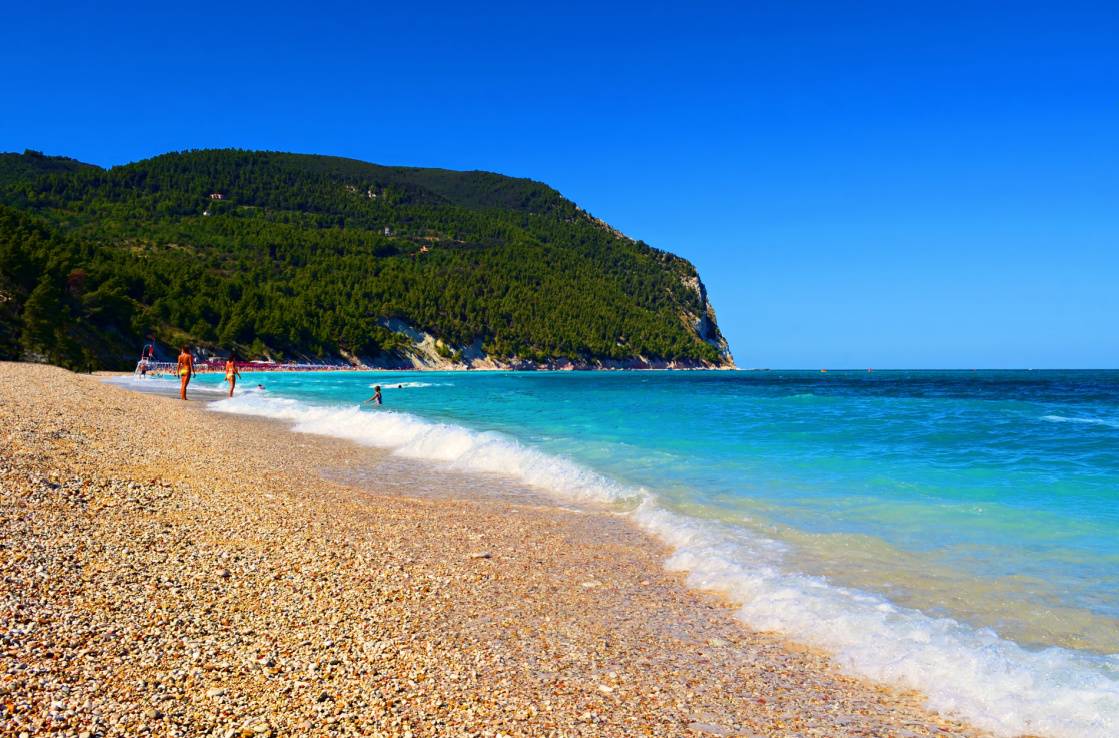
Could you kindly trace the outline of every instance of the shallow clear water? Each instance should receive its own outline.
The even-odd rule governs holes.
[[[252,374],[243,385],[268,387],[215,405],[215,409],[287,418],[300,430],[338,435],[464,470],[502,474],[569,500],[611,502],[678,549],[669,565],[689,570],[696,585],[719,590],[741,603],[743,620],[830,648],[854,672],[923,688],[939,708],[958,711],[994,730],[1085,736],[1119,735],[1119,656],[1119,613],[1119,371],[981,372],[400,373]],[[375,383],[384,387],[385,407],[356,409]],[[203,376],[199,389],[221,378]]]

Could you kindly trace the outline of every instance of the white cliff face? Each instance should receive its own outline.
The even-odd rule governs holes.
[[[398,318],[385,319],[380,322],[383,326],[407,339],[407,346],[397,355],[364,358],[345,357],[353,363],[369,366],[423,370],[573,370],[596,369],[660,369],[735,368],[734,360],[727,342],[719,330],[714,309],[707,299],[706,289],[698,276],[682,277],[683,285],[696,296],[696,310],[685,310],[680,317],[688,329],[719,352],[720,361],[713,365],[691,361],[677,362],[638,356],[624,360],[597,359],[585,362],[562,359],[544,362],[511,358],[491,357],[484,352],[480,338],[467,345],[457,346],[446,343]]]
[[[701,309],[697,314],[687,313],[686,322],[699,338],[718,350],[728,368],[734,368],[735,364],[728,344],[718,328],[715,310],[708,300],[705,286],[697,275],[683,278],[683,283],[690,291],[694,292]]]
[[[726,364],[726,368],[737,368],[728,343],[717,327],[717,320],[714,307],[707,301],[704,320],[709,332],[706,334],[700,334],[704,339],[708,343],[716,348]]]
[[[395,317],[381,321],[382,325],[392,331],[406,337],[412,344],[403,351],[404,362],[412,364],[410,368],[421,370],[449,370],[462,369],[470,367],[447,356],[440,352],[441,346],[446,353],[454,353],[453,347],[446,346],[441,340],[426,332],[415,328],[406,322]]]

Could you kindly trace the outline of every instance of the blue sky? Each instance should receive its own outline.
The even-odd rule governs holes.
[[[1119,367],[1119,4],[1112,2],[785,2],[532,4],[396,3],[139,4],[11,3],[0,31],[0,60],[8,71],[0,116],[0,150],[38,149],[109,166],[176,149],[229,146],[343,155],[381,163],[484,169],[542,180],[627,233],[692,259],[699,269],[742,367]]]

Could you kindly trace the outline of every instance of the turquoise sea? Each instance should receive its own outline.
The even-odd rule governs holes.
[[[562,504],[603,506],[625,515],[674,548],[666,566],[687,571],[693,586],[719,591],[739,605],[743,621],[832,651],[845,670],[923,690],[937,709],[951,711],[1005,736],[1022,733],[1081,738],[1119,736],[1119,371],[759,371],[755,372],[598,372],[594,373],[366,372],[248,374],[233,400],[220,400],[218,376],[200,376],[193,385],[217,410],[278,418],[305,432],[339,436],[393,451],[391,456],[479,479],[479,485],[541,495]],[[376,383],[384,387],[384,407],[358,406]],[[171,380],[124,380],[150,388],[171,386]],[[375,461],[365,475],[376,480]]]

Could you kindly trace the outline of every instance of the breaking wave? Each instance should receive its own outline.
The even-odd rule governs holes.
[[[421,388],[443,386],[453,386],[448,383],[437,383],[417,381],[403,382],[389,383],[383,382],[370,384],[368,388],[373,388],[380,385],[384,390],[392,389],[404,389]]]
[[[392,411],[367,412],[356,406],[317,406],[286,398],[267,396],[256,392],[212,403],[211,408],[218,411],[276,418],[290,422],[294,431],[343,438],[364,445],[388,449],[403,457],[441,462],[456,470],[506,475],[540,488],[564,500],[574,502],[613,502],[639,497],[641,492],[623,486],[576,463],[537,451],[504,434],[476,431],[456,425],[430,422],[407,413]]]
[[[1098,418],[1089,418],[1071,417],[1056,415],[1047,415],[1040,418],[1049,422],[1086,424],[1104,426],[1112,428],[1119,428],[1119,420],[1114,420]]]
[[[827,579],[789,571],[785,565],[787,546],[738,526],[684,515],[669,509],[646,490],[624,486],[573,461],[538,451],[504,434],[478,431],[394,411],[365,411],[356,406],[318,406],[259,392],[210,403],[213,410],[280,419],[291,423],[294,431],[345,438],[360,444],[388,449],[401,456],[444,464],[458,470],[505,475],[538,488],[560,500],[578,502],[631,502],[637,505],[629,515],[641,527],[666,543],[675,551],[666,562],[668,569],[687,572],[690,587],[718,592],[739,606],[738,617],[752,628],[779,632],[794,640],[824,648],[850,673],[923,691],[932,708],[960,717],[1002,736],[1033,734],[1058,738],[1112,738],[1119,733],[1119,655],[1105,656],[1056,647],[1032,651],[987,630],[896,605],[884,597],[831,583]]]

